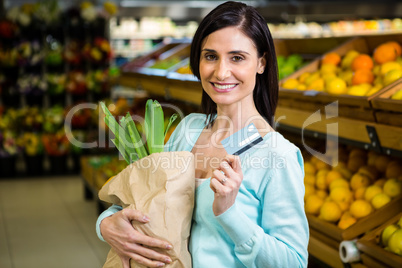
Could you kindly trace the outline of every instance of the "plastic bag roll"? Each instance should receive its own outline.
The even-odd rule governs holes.
[[[339,254],[341,259],[343,263],[351,263],[355,262],[360,261],[360,253],[357,247],[356,246],[356,240],[351,240],[353,241],[343,241],[340,243],[339,250]]]

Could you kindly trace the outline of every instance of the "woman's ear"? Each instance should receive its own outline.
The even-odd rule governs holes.
[[[258,66],[257,71],[260,75],[261,74],[263,73],[265,69],[266,63],[265,52],[264,55],[258,59]]]

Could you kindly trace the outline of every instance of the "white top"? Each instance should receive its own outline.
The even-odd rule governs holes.
[[[196,188],[200,185],[206,180],[209,178],[195,178],[195,188]]]

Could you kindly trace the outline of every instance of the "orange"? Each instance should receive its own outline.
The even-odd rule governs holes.
[[[358,220],[352,216],[349,212],[344,212],[341,217],[339,221],[337,226],[341,229],[343,230],[346,229],[352,225]]]
[[[372,83],[374,80],[374,75],[372,71],[371,70],[363,69],[357,69],[353,75],[352,80],[352,84],[355,85],[366,83],[372,84]]]
[[[365,200],[361,199],[357,200],[355,200],[351,205],[349,210],[352,216],[358,219],[361,218],[362,218],[370,214],[373,210],[373,208],[370,203]]]
[[[359,69],[363,69],[372,70],[374,66],[374,63],[372,59],[369,55],[365,54],[360,54],[353,59],[351,67],[353,71],[355,71]]]
[[[380,45],[374,50],[373,57],[376,62],[376,63],[381,64],[392,61],[395,61],[397,57],[398,56],[397,51],[394,46],[394,45],[387,43],[385,43]]]
[[[341,63],[341,59],[340,55],[334,52],[330,52],[330,53],[325,54],[322,59],[322,64],[328,64],[339,65],[340,61]]]
[[[391,45],[395,50],[397,54],[397,56],[401,56],[402,54],[402,47],[398,42],[394,41],[388,41],[390,42],[386,42],[386,44]]]

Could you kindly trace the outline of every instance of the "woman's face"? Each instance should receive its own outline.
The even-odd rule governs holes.
[[[258,58],[257,50],[252,40],[235,27],[227,27],[212,33],[205,38],[201,47],[200,70],[200,75],[202,87],[211,98],[217,105],[229,105],[235,103],[241,102],[245,104],[251,102],[253,105],[253,91],[255,86],[257,73],[263,73],[265,66],[265,61],[264,57]]]

